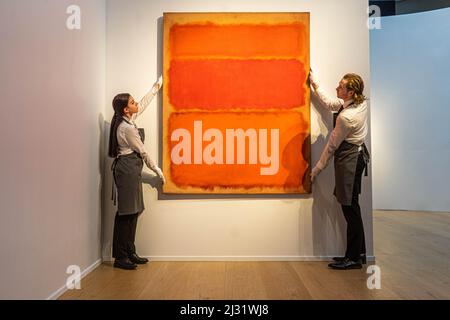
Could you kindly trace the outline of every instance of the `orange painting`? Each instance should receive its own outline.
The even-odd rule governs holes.
[[[163,169],[167,181],[163,188],[165,193],[200,194],[269,194],[310,193],[310,92],[306,81],[309,70],[309,13],[164,13],[164,73],[165,83],[163,91]]]

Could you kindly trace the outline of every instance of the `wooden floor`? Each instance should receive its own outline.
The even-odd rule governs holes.
[[[82,289],[68,291],[59,299],[221,299],[225,300],[240,299],[396,299],[450,299],[450,213],[428,213],[418,212],[374,211],[374,234],[376,263],[381,269],[381,289],[369,290],[366,284],[368,276],[365,268],[359,270],[337,271],[328,269],[326,262],[152,262],[133,271],[128,271],[112,268],[110,263],[103,264],[82,280]]]

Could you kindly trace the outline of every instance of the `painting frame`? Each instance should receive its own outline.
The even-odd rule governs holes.
[[[305,54],[302,58],[302,64],[305,73],[309,72],[310,57],[309,20],[309,13],[305,12],[285,13],[208,13],[184,13],[164,13],[163,60],[163,75],[165,82],[163,89],[163,113],[162,117],[163,125],[162,151],[163,169],[166,179],[166,183],[163,187],[164,194],[242,194],[264,195],[273,194],[311,194],[311,186],[309,175],[311,166],[310,121],[310,92],[307,81],[303,81],[304,95],[304,103],[299,106],[282,111],[299,113],[308,124],[306,132],[302,137],[302,143],[300,147],[297,142],[295,150],[300,149],[302,159],[304,163],[304,169],[296,187],[257,185],[230,186],[217,184],[213,185],[182,185],[176,182],[176,176],[173,172],[173,162],[171,156],[172,145],[171,136],[172,131],[170,123],[174,115],[185,116],[196,113],[211,113],[211,119],[218,112],[236,112],[236,108],[229,110],[207,110],[200,108],[185,108],[178,109],[171,103],[170,92],[171,88],[175,82],[171,76],[171,64],[175,56],[183,58],[187,55],[186,61],[196,54],[185,50],[178,50],[174,53],[170,52],[173,41],[171,34],[172,27],[179,25],[197,25],[201,24],[208,25],[212,24],[221,26],[238,25],[285,25],[291,23],[300,23],[306,24],[304,48]],[[248,107],[246,110],[237,110],[246,115],[261,112]],[[198,177],[190,172],[190,178],[194,179]],[[295,184],[292,180],[298,177],[292,177],[291,184]],[[197,174],[201,175],[202,171],[200,169]],[[275,112],[272,108],[267,112]],[[282,57],[279,60],[290,58]]]

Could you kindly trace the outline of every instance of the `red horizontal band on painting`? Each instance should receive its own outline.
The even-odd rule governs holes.
[[[307,40],[306,26],[301,23],[296,23],[279,25],[261,24],[252,25],[248,24],[234,25],[216,25],[211,23],[203,24],[173,25],[170,31],[170,49],[172,59],[189,58],[216,58],[214,57],[243,58],[265,57],[274,58],[297,58],[304,55],[307,48],[304,47]]]
[[[249,109],[270,109],[275,108],[288,109],[302,106],[305,102],[306,89],[305,84],[307,75],[303,64],[297,60],[175,60],[171,62],[169,73],[169,100],[175,109],[202,109],[206,110]]]

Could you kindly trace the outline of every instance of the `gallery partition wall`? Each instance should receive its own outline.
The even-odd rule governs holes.
[[[101,237],[101,180],[103,156],[101,152],[105,104],[105,1],[77,0],[82,16],[80,29],[70,29],[67,25],[69,1],[52,0],[20,1],[0,1],[0,74],[0,90],[3,102],[1,108],[4,116],[0,130],[0,137],[2,149],[1,169],[0,250],[0,299],[40,299],[57,296],[64,290],[67,277],[75,271],[68,266],[75,266],[82,272],[87,273],[101,263],[100,241]]]
[[[397,16],[383,17],[381,21],[381,29],[375,29],[370,31],[372,89],[371,93],[373,148],[373,179],[374,209],[434,211],[450,211],[450,171],[448,167],[450,160],[450,135],[449,130],[450,110],[449,106],[450,92],[446,87],[450,80],[450,63],[448,58],[450,54],[450,8]]]

